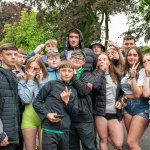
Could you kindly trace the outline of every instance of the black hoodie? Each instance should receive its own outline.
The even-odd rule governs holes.
[[[84,43],[82,34],[80,30],[78,29],[74,29],[78,32],[79,36],[79,43],[78,47],[74,48],[71,47],[69,43],[69,34],[72,29],[68,32],[68,33],[66,37],[65,44],[65,50],[61,52],[61,60],[66,60],[68,55],[68,51],[73,50],[82,49],[86,56],[86,62],[84,66],[82,66],[90,71],[94,71],[92,70],[95,69],[97,61],[97,57],[96,56],[92,50],[88,48],[84,48]]]
[[[41,119],[42,121],[41,127],[43,128],[47,128],[53,130],[55,130],[68,131],[70,126],[71,121],[70,120],[70,116],[73,117],[77,115],[78,113],[78,99],[76,91],[72,86],[72,85],[66,83],[60,80],[54,80],[47,82],[41,89],[36,97],[34,102],[33,103],[33,107]],[[60,95],[65,89],[66,86],[70,91],[71,88],[71,93],[69,101],[66,107],[61,99]],[[53,123],[48,120],[46,116],[47,116],[48,113],[56,113],[60,115],[64,115],[60,122],[56,123]]]

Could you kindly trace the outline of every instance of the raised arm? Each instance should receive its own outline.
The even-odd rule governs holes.
[[[60,93],[61,98],[65,105],[65,107],[70,115],[77,115],[78,113],[78,100],[77,93],[75,91],[71,91],[71,90],[72,89],[68,90],[67,86],[64,91],[62,91],[61,95]]]
[[[39,53],[44,49],[44,44],[41,44],[37,46],[31,53],[27,55],[26,60],[27,60]]]
[[[115,47],[117,50],[119,55],[119,59],[122,66],[126,65],[125,64],[125,60],[123,55],[122,52],[121,48],[115,43],[112,41],[108,40],[108,45],[111,46]]]
[[[134,64],[133,66],[130,70],[131,85],[131,88],[135,97],[138,98],[142,96],[143,94],[143,89],[145,74],[144,69],[140,70],[139,73],[138,79],[136,79],[137,77],[137,69],[136,71],[138,64],[139,66],[139,62],[136,66]]]

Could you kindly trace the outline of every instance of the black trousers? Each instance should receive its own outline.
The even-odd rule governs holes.
[[[81,142],[83,150],[97,150],[94,142],[95,139],[93,127],[93,123],[72,123],[71,128],[69,134],[69,150],[80,150],[80,142]]]
[[[19,144],[10,144],[4,147],[0,147],[0,150],[23,150],[23,138],[21,132],[19,134]]]
[[[16,148],[16,150],[23,150],[24,145],[23,142],[23,137],[21,131],[19,133],[19,143]]]
[[[69,132],[66,132],[62,134],[58,134],[45,131],[42,131],[42,150],[69,150]]]
[[[0,146],[0,150],[17,150],[17,145],[15,144],[9,144],[9,145],[1,147]]]

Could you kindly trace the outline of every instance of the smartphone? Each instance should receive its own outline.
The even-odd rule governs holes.
[[[55,115],[56,118],[63,118],[65,116],[63,115]]]
[[[38,75],[37,73],[35,76],[35,79],[39,79],[40,77],[39,73]]]

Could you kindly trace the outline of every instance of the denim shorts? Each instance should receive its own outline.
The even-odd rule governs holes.
[[[149,108],[148,99],[146,98],[138,98],[136,99],[127,99],[127,105],[128,106],[124,107],[124,114],[128,113],[129,114],[133,116],[137,115],[140,116],[145,117],[143,118],[149,119]]]

